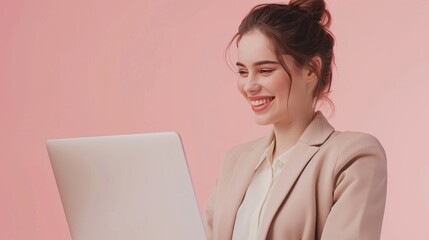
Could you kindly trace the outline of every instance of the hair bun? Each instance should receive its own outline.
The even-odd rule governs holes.
[[[301,10],[306,12],[306,13],[317,21],[323,26],[325,27],[329,27],[331,18],[329,13],[326,9],[326,4],[324,0],[290,0],[289,5],[293,7],[297,7]]]

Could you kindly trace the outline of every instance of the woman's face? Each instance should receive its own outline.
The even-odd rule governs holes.
[[[238,89],[242,94],[250,105],[255,114],[255,119],[257,123],[262,125],[273,124],[287,124],[309,113],[308,111],[313,111],[312,93],[314,85],[309,79],[309,71],[305,68],[299,68],[295,65],[292,57],[288,55],[283,55],[284,62],[288,67],[293,80],[292,89],[291,86],[291,80],[286,72],[278,61],[273,48],[265,35],[258,30],[254,30],[243,35],[238,44],[238,59],[237,66],[239,74],[237,85]],[[290,90],[290,95],[288,99],[289,92],[289,88]]]

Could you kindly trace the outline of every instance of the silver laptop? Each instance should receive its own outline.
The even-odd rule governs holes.
[[[181,141],[179,135],[172,132],[125,135],[47,140],[47,147],[53,170],[72,238],[74,240],[119,240],[126,239],[169,240],[174,239],[193,240],[206,239],[200,213],[188,169]]]

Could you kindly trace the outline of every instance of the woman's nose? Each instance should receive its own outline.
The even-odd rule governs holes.
[[[261,87],[258,82],[257,76],[250,76],[250,74],[247,78],[243,87],[243,90],[248,93],[253,93],[258,91],[262,88]]]

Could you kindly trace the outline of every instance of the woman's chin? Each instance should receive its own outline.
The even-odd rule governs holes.
[[[270,119],[263,118],[256,116],[255,117],[255,123],[262,126],[268,125],[272,124],[272,121],[268,120]]]

